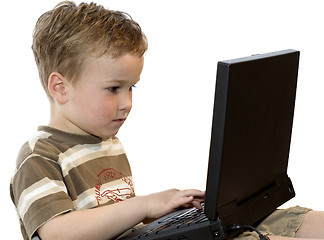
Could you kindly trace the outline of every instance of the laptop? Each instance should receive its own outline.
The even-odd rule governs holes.
[[[205,200],[202,211],[195,208],[183,209],[167,215],[137,230],[122,238],[122,240],[138,239],[151,240],[178,240],[183,239],[202,240],[220,240],[230,238],[246,230],[250,230],[282,204],[295,196],[295,192],[291,181],[287,174],[287,170],[294,110],[300,51],[292,50],[281,51],[218,62],[209,158]]]

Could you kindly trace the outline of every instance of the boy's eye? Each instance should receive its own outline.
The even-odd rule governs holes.
[[[124,88],[119,86],[115,86],[113,87],[108,87],[107,90],[112,93],[119,93],[117,92],[121,90]],[[129,88],[129,91],[133,91],[131,90],[137,86],[133,85]]]
[[[113,93],[116,93],[118,91],[119,87],[109,87],[108,90],[109,91]]]

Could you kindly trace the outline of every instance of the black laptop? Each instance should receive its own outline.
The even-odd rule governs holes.
[[[262,54],[231,60],[218,62],[211,138],[205,203],[203,211],[194,208],[179,210],[134,231],[122,239],[127,240],[134,239],[179,240],[183,239],[202,240],[219,240],[232,237],[245,230],[250,230],[278,207],[295,196],[293,186],[287,172],[297,81],[299,58],[299,51],[293,50],[286,50],[270,53]]]

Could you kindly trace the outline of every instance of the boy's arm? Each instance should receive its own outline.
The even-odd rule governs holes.
[[[196,190],[184,190],[180,191],[175,189],[165,191],[145,196],[136,197],[114,204],[102,207],[92,209],[76,211],[61,215],[58,216],[52,219],[39,228],[37,232],[43,240],[58,239],[62,240],[67,239],[84,239],[88,240],[111,239],[116,237],[146,218],[157,218],[173,211],[179,207],[188,204],[193,204],[199,208],[200,206],[199,202],[203,200],[204,196],[204,192]]]

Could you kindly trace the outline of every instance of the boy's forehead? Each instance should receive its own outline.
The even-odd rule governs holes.
[[[105,68],[109,68],[110,66],[115,67],[119,66],[122,67],[128,67],[133,64],[136,63],[140,63],[144,62],[144,58],[143,56],[139,57],[131,54],[125,54],[117,58],[114,58],[108,55],[97,56],[93,55],[86,57],[85,61],[85,65],[89,67]]]
[[[130,54],[126,54],[118,58],[113,58],[109,56],[105,55],[99,57],[95,56],[91,56],[87,57],[83,71],[83,76],[88,75],[92,75],[100,76],[107,81],[117,81],[121,82],[127,80],[132,79],[132,81],[138,81],[143,67],[144,61],[144,57],[138,57]]]

